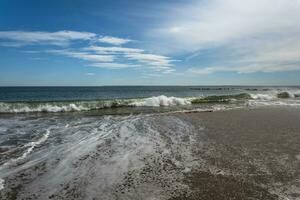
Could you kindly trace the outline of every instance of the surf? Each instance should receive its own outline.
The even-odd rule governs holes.
[[[161,107],[179,107],[192,106],[204,104],[223,104],[246,103],[253,102],[257,103],[261,102],[268,103],[275,103],[284,102],[285,105],[294,105],[299,103],[300,91],[298,90],[266,90],[268,91],[238,92],[231,94],[223,94],[219,95],[213,94],[204,96],[179,97],[162,95],[143,98],[108,99],[90,100],[79,100],[57,101],[32,101],[0,102],[0,113],[48,113],[71,112],[91,111],[98,110],[119,108],[146,107],[150,108]]]

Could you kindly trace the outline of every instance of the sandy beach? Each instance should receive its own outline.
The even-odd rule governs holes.
[[[0,200],[300,200],[300,0],[89,0],[0,0]]]
[[[300,199],[300,193],[299,181],[300,175],[300,124],[297,119],[300,119],[300,115],[299,110],[279,108],[269,109],[241,110],[207,113],[202,113],[190,114],[186,116],[195,123],[205,124],[204,132],[200,134],[200,141],[205,144],[197,152],[200,158],[204,160],[209,165],[218,171],[212,171],[212,168],[203,171],[199,170],[192,171],[187,178],[189,185],[195,190],[195,195],[185,199]]]
[[[129,116],[125,119],[116,117],[109,118],[111,124],[101,128],[111,135],[99,136],[99,132],[94,132],[88,127],[94,127],[94,120],[100,117],[92,116],[92,123],[89,116],[83,125],[74,123],[78,116],[66,116],[52,119],[52,124],[66,122],[67,126],[63,124],[61,129],[63,134],[72,132],[71,127],[81,126],[81,130],[85,129],[89,136],[85,134],[73,138],[74,134],[66,135],[53,135],[49,134],[49,138],[36,146],[26,161],[11,164],[3,173],[7,173],[0,198],[9,200],[18,199],[186,199],[281,199],[292,199],[296,200],[300,198],[300,187],[299,183],[300,175],[300,113],[298,108],[267,108],[245,109],[211,112],[161,114]],[[15,152],[1,152],[1,157],[13,157]],[[118,125],[117,129],[111,128]]]

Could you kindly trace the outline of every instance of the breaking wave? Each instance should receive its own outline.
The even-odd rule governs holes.
[[[107,108],[112,108],[117,107],[128,106],[131,101],[125,100],[101,100],[97,101],[60,101],[54,102],[56,101],[48,102],[0,102],[0,113],[18,113],[39,112],[63,112],[84,111],[95,110]]]
[[[244,93],[225,95],[214,95],[202,97],[168,97],[163,95],[146,98],[134,99],[123,99],[105,100],[83,101],[62,101],[40,102],[0,102],[0,113],[19,113],[42,112],[66,112],[87,111],[105,109],[111,108],[130,107],[158,107],[181,106],[187,106],[189,105],[215,103],[217,104],[241,102],[250,100],[253,101],[262,101],[266,102],[287,99],[295,99],[299,100],[300,93],[297,89],[297,91],[270,91],[263,93]]]
[[[173,97],[169,97],[162,95],[160,96],[147,98],[139,101],[135,101],[129,104],[132,106],[148,106],[152,107],[169,106],[175,106],[186,105],[191,104],[191,98],[183,98]]]

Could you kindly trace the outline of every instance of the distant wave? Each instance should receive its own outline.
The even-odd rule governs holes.
[[[264,93],[244,93],[225,95],[215,95],[203,97],[168,97],[163,95],[146,98],[136,99],[123,99],[105,100],[83,101],[62,101],[40,102],[0,102],[0,113],[18,113],[41,112],[64,112],[87,111],[105,109],[123,107],[157,107],[180,106],[192,105],[196,104],[221,103],[234,103],[238,101],[256,100],[259,101],[274,101],[282,99],[294,99],[300,97],[300,91],[269,91]]]

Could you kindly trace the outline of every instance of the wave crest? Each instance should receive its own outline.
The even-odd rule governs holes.
[[[68,101],[46,102],[0,102],[0,113],[19,113],[42,112],[63,112],[86,111],[97,110],[109,108],[128,107],[157,107],[180,106],[185,106],[195,104],[202,104],[213,103],[217,104],[224,103],[228,103],[252,101],[258,101],[271,102],[279,100],[290,99],[294,99],[299,102],[300,93],[299,90],[297,91],[269,91],[265,93],[245,93],[222,95],[214,95],[202,97],[168,97],[163,95],[146,98],[136,99],[122,99],[106,100],[84,101]]]
[[[169,106],[175,106],[186,105],[191,104],[191,100],[190,102],[189,98],[188,98],[168,97],[163,95],[160,96],[152,97],[144,99],[141,101],[137,101],[130,104],[130,105],[137,106],[148,106],[152,107]]]

